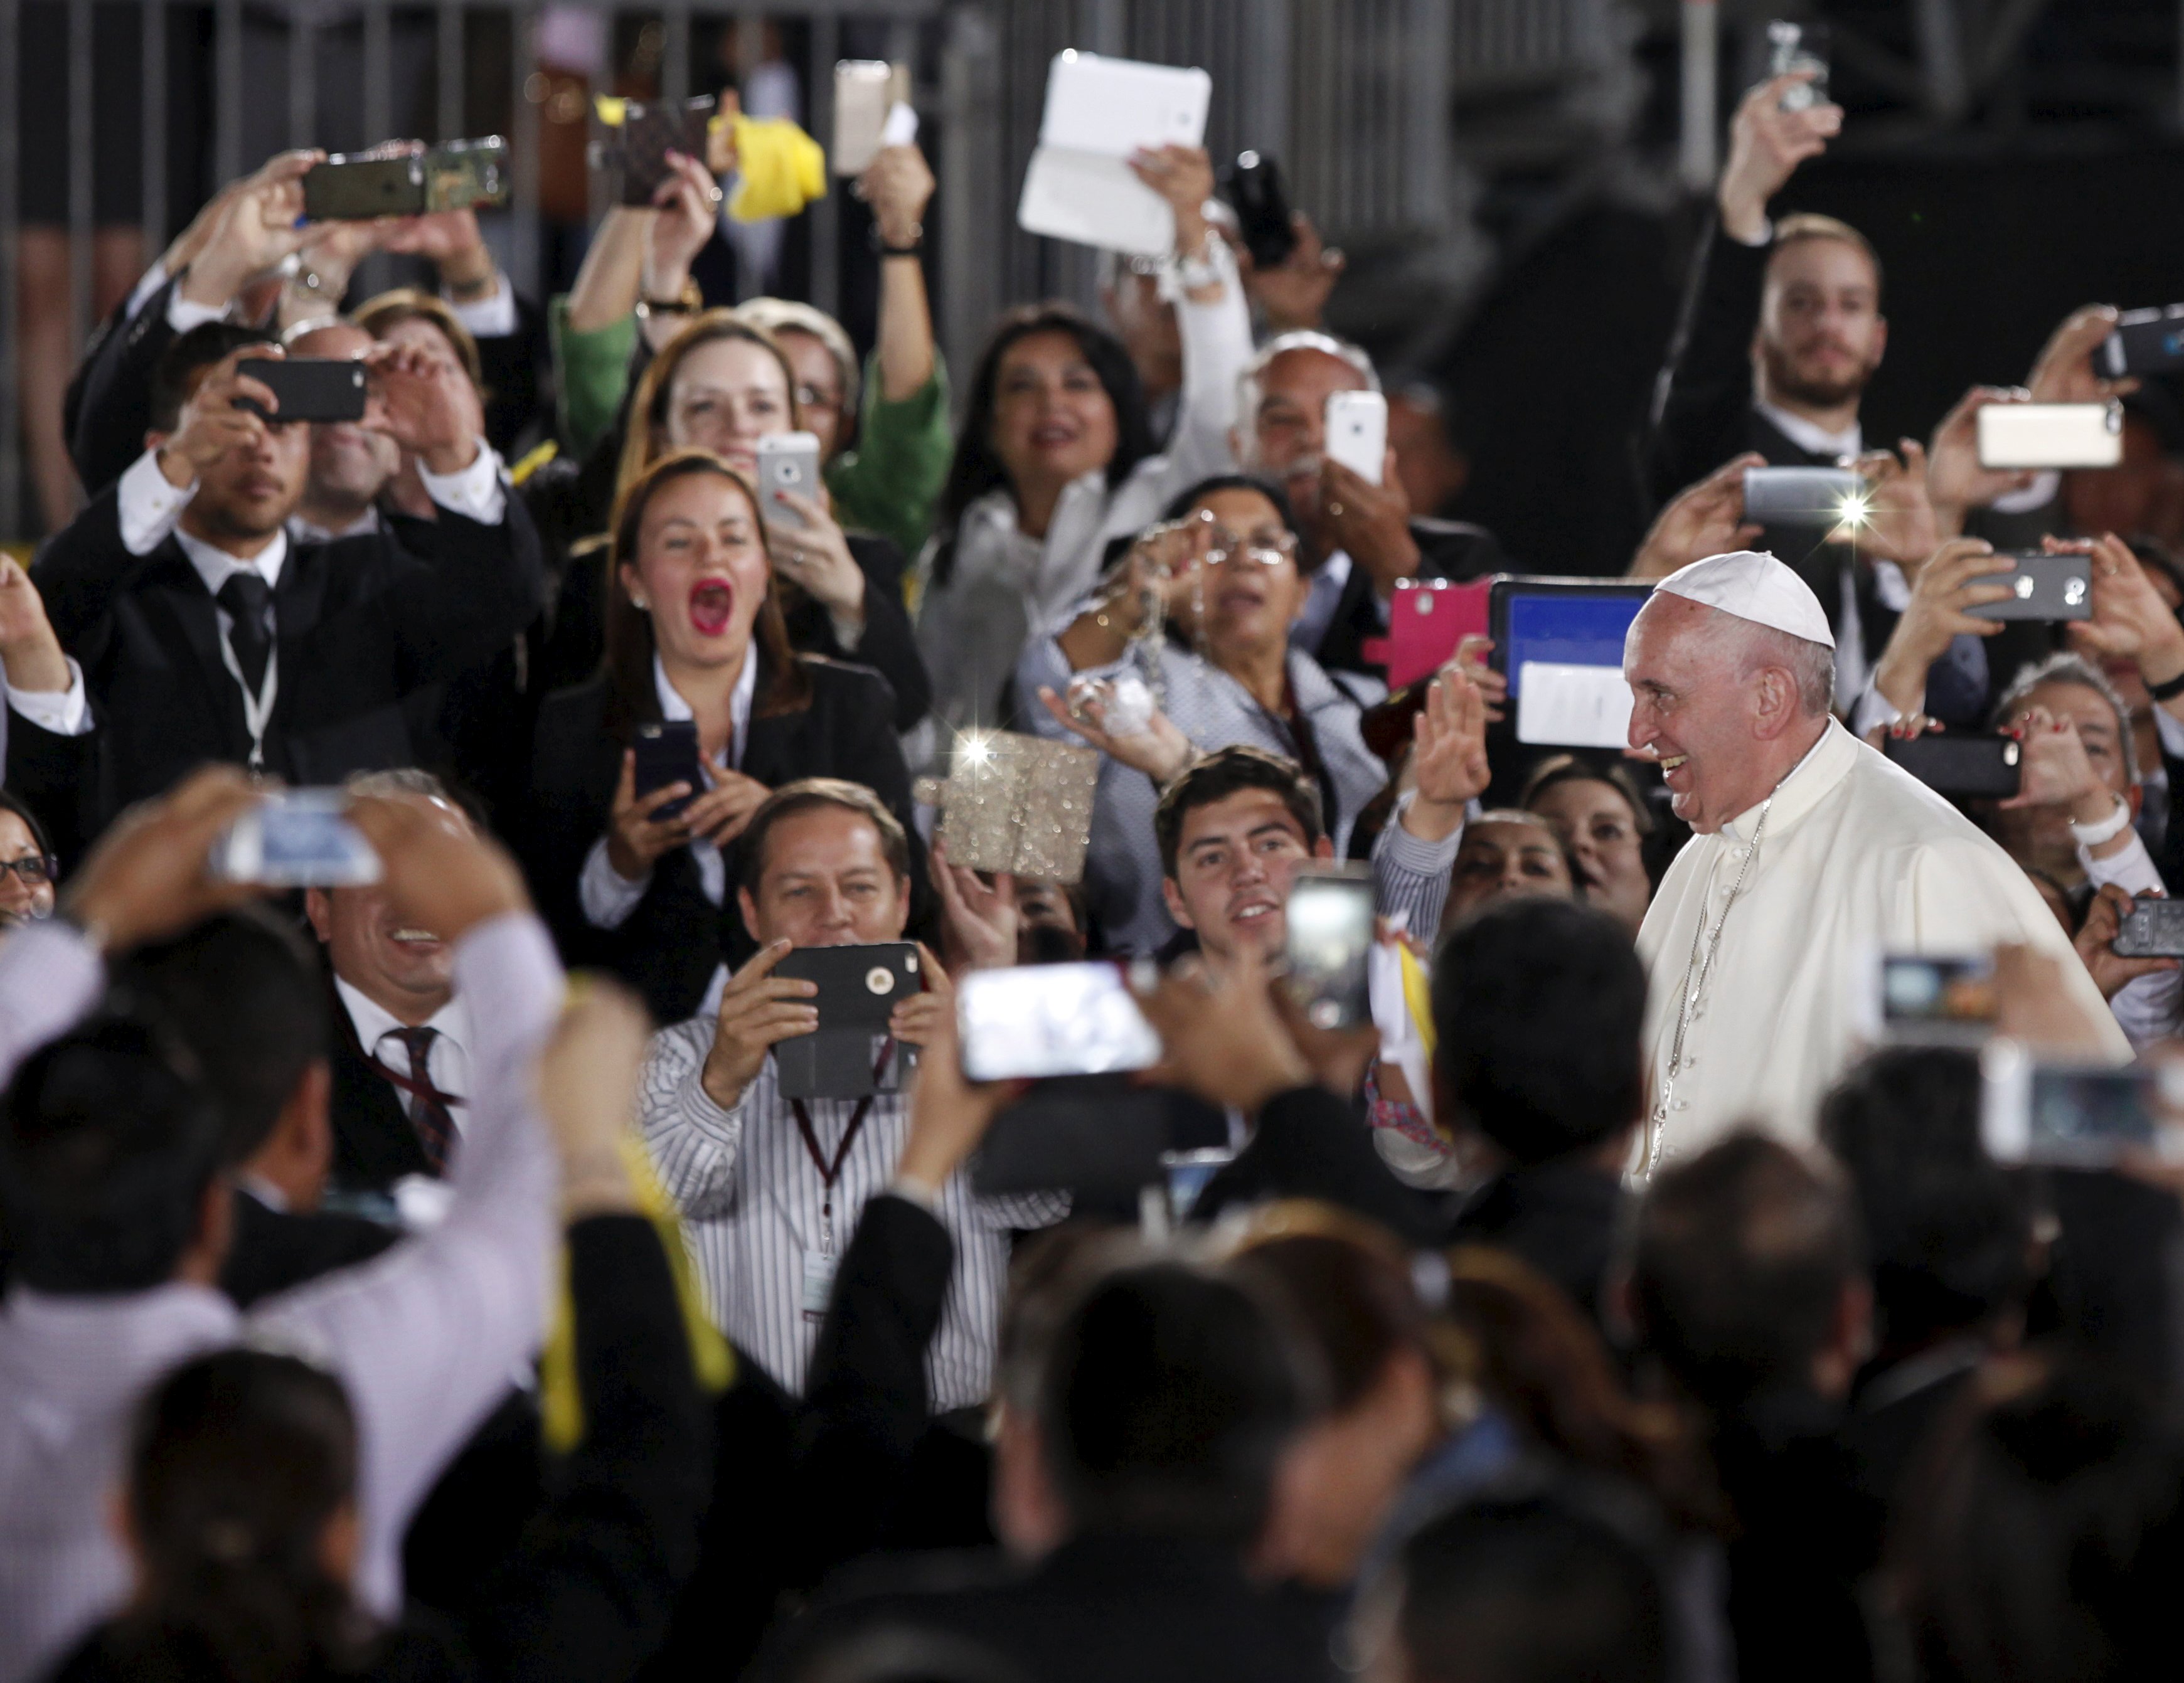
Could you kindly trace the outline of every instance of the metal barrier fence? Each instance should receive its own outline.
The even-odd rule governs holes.
[[[0,537],[25,530],[19,287],[26,185],[50,207],[54,183],[35,168],[42,158],[65,175],[69,345],[80,348],[92,322],[94,237],[117,220],[140,225],[147,263],[212,188],[285,146],[356,147],[399,132],[429,140],[499,131],[511,140],[513,201],[488,234],[517,287],[537,294],[562,232],[542,206],[542,144],[571,98],[542,64],[542,38],[566,12],[588,14],[625,77],[635,54],[652,86],[668,98],[722,85],[720,64],[697,62],[693,40],[733,31],[742,65],[776,39],[800,93],[802,120],[822,141],[831,130],[832,63],[839,56],[888,57],[913,64],[926,142],[940,179],[933,280],[941,341],[962,367],[997,309],[1014,300],[1057,293],[1091,301],[1092,254],[1023,235],[1014,225],[1015,198],[1037,130],[1048,60],[1065,46],[1206,68],[1215,81],[1208,142],[1219,156],[1252,145],[1284,160],[1295,191],[1333,238],[1436,237],[1451,216],[1449,94],[1453,82],[1538,64],[1572,49],[1572,31],[1596,28],[1603,0],[773,0],[763,8],[703,0],[0,0],[0,90],[66,93],[64,146],[13,116],[0,124]],[[804,229],[813,303],[833,309],[844,259],[838,200]],[[112,207],[116,142],[134,131],[141,202],[122,212]]]

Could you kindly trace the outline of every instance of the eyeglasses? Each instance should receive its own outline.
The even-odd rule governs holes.
[[[1298,547],[1296,535],[1285,530],[1274,532],[1262,531],[1243,537],[1216,524],[1211,531],[1212,545],[1204,559],[1210,566],[1239,557],[1271,567],[1293,560]]]
[[[27,888],[35,889],[53,883],[58,876],[58,861],[53,856],[33,854],[13,860],[0,861],[0,872],[13,872]]]

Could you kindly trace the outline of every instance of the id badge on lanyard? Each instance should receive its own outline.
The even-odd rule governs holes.
[[[223,634],[219,641],[224,666],[235,681],[242,697],[246,726],[252,742],[248,767],[254,773],[265,770],[264,739],[278,694],[278,662],[277,648],[269,649],[265,672],[259,694],[254,696],[242,673],[228,638]]]

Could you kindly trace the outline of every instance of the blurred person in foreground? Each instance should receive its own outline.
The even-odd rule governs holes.
[[[2014,861],[1953,807],[1831,720],[1832,638],[1819,603],[1802,581],[1772,556],[1741,551],[1694,563],[1662,582],[1630,628],[1623,669],[1634,693],[1630,747],[1659,763],[1674,812],[1696,833],[1669,869],[1638,936],[1651,989],[1645,1044],[1651,1068],[1645,1167],[1695,1154],[1744,1118],[1793,1140],[1810,1139],[1816,1104],[1853,1051],[1852,998],[1864,953],[1983,951],[2019,942],[2060,956],[2069,940]],[[2073,954],[2063,982],[2081,1005],[2096,1003],[2099,992]],[[2117,1062],[2128,1056],[2128,1043],[2111,1020],[2101,1049]]]

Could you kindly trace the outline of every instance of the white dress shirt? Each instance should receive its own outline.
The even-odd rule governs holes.
[[[635,911],[650,886],[650,872],[633,881],[621,877],[610,861],[606,837],[600,837],[588,853],[578,884],[580,906],[588,922],[604,930],[619,928]],[[732,729],[728,758],[713,764],[716,772],[741,768],[755,691],[757,660],[755,645],[749,653],[730,702]],[[717,908],[725,903],[727,888],[724,863],[719,849],[705,838],[694,838],[688,844],[707,900]],[[665,722],[690,721],[694,711],[670,682],[662,662],[655,652],[653,665],[655,691]]]
[[[698,1016],[655,1034],[644,1078],[641,1122],[655,1167],[685,1218],[683,1231],[716,1324],[788,1391],[802,1393],[819,1319],[805,1305],[808,1261],[824,1254],[824,1181],[805,1145],[791,1103],[780,1095],[776,1062],[770,1053],[736,1107],[723,1111],[704,1089],[701,1073],[716,1028],[710,1015]],[[961,1172],[945,1182],[935,1212],[954,1240],[955,1261],[939,1327],[926,1357],[931,1407],[935,1413],[983,1402],[988,1394],[1008,1260],[1007,1231],[1049,1226],[1066,1216],[1069,1201],[1059,1194],[978,1200]],[[833,1264],[845,1251],[866,1201],[890,1188],[908,1133],[907,1103],[900,1090],[877,1094],[842,1166],[833,1194]],[[841,1145],[857,1101],[806,1101],[814,1135],[830,1163]]]
[[[336,991],[348,1011],[359,1046],[370,1056],[399,1073],[426,1082],[442,1094],[466,1101],[471,1095],[469,1049],[472,1035],[468,1004],[459,992],[423,1025],[437,1032],[427,1052],[428,1067],[421,1072],[414,1067],[406,1045],[398,1035],[406,1026],[343,978],[335,977]],[[467,1102],[449,1107],[459,1135],[465,1132],[469,1107]],[[401,1095],[405,1115],[409,1108],[407,1095]]]
[[[472,1008],[477,1095],[465,1148],[454,1165],[448,1218],[433,1233],[261,1303],[244,1316],[212,1287],[176,1284],[126,1294],[59,1297],[16,1287],[0,1307],[0,1683],[31,1683],[127,1597],[130,1565],[109,1521],[109,1504],[122,1474],[132,1410],[148,1385],[181,1360],[243,1340],[295,1351],[328,1366],[345,1385],[360,1432],[357,1488],[364,1533],[355,1588],[384,1617],[400,1608],[400,1542],[419,1502],[538,1346],[558,1221],[555,1166],[544,1126],[535,1112],[530,1067],[562,998],[563,979],[549,935],[533,917],[509,915],[472,929],[456,948],[456,984]],[[104,966],[73,927],[53,921],[20,929],[0,945],[0,1086],[28,1053],[89,1011],[104,984]]]

